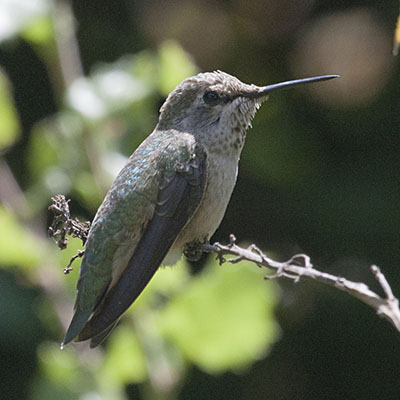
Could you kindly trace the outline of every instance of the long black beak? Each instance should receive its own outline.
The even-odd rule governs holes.
[[[323,75],[325,76],[320,76],[300,79],[282,82],[274,84],[261,87],[257,91],[247,94],[246,97],[257,98],[265,96],[269,94],[270,92],[280,90],[289,89],[297,85],[301,85],[306,84],[334,79],[340,77],[339,75]]]

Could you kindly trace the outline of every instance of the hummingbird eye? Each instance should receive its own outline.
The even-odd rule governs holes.
[[[211,91],[206,91],[203,96],[203,99],[205,103],[210,105],[212,106],[217,105],[220,101],[220,99],[219,95],[215,92]]]

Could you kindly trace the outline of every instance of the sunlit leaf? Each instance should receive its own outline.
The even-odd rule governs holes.
[[[105,379],[111,379],[121,385],[137,382],[141,382],[145,380],[147,376],[146,365],[146,360],[137,337],[132,329],[121,325],[112,335],[108,343],[106,357],[101,372]]]
[[[58,345],[54,343],[44,343],[39,348],[38,353],[41,369],[44,374],[57,385],[63,386],[67,386],[71,388],[77,387],[84,382],[82,378],[82,367],[78,358],[74,350],[70,348],[67,348],[61,351]]]
[[[62,148],[58,138],[54,134],[55,126],[48,121],[42,121],[41,123],[36,125],[32,131],[30,139],[29,158],[28,157],[30,172],[34,178],[38,178],[47,168],[58,164],[59,160],[58,154]]]
[[[195,65],[193,60],[188,53],[187,54],[178,43],[174,41],[165,41],[161,46],[159,50],[160,68],[160,72],[159,83],[161,92],[166,95],[175,88],[176,85],[189,76],[195,75],[198,71],[198,69]]]
[[[132,57],[132,61],[130,65],[128,70],[150,88],[153,88],[157,86],[158,66],[159,68],[157,56],[152,51],[148,50],[144,50],[137,54]]]
[[[203,274],[192,279],[185,287],[184,291],[170,302],[160,316],[160,328],[169,339],[179,347],[186,358],[205,370],[213,373],[243,368],[266,354],[270,346],[277,338],[279,329],[273,315],[273,310],[276,303],[277,293],[276,287],[273,283],[264,281],[261,273],[248,263],[242,263],[238,266],[228,265],[219,268],[214,262]]]
[[[96,182],[92,173],[83,170],[76,175],[73,181],[73,191],[77,193],[80,198],[86,206],[93,210],[97,209],[101,202],[101,200]]]
[[[30,267],[36,264],[42,254],[42,247],[33,234],[19,223],[16,217],[8,210],[0,206],[0,265]]]
[[[54,31],[52,21],[49,15],[44,15],[35,19],[23,30],[22,35],[26,40],[34,44],[41,45],[47,45],[52,42],[54,35]]]
[[[12,99],[9,83],[4,73],[0,69],[0,148],[8,146],[14,143],[18,138],[20,134],[20,129],[19,122],[15,108]]]
[[[68,347],[61,351],[58,345],[53,343],[42,343],[38,350],[38,356],[41,379],[36,387],[33,387],[32,399],[72,399],[83,398],[91,393],[96,386],[96,377],[93,369],[83,363],[74,348]]]
[[[48,0],[2,0],[0,3],[0,41],[8,39],[17,34],[29,24],[37,18],[41,17],[49,11],[50,1]]]

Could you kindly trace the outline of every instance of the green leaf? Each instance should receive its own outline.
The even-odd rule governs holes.
[[[149,91],[157,87],[157,82],[155,78],[158,74],[159,61],[153,51],[148,50],[144,50],[131,57],[129,66],[128,70],[132,75],[137,77],[141,81],[149,88]]]
[[[99,195],[99,190],[97,186],[96,182],[92,173],[84,170],[74,176],[73,186],[74,192],[76,192],[84,204],[91,209],[95,210],[100,204],[102,200]]]
[[[44,342],[40,345],[38,351],[38,357],[40,372],[40,378],[35,380],[30,398],[35,399],[56,399],[66,400],[82,398],[91,398],[89,394],[96,395],[94,398],[101,398],[95,391],[98,387],[97,377],[94,369],[90,362],[82,362],[83,360],[71,345],[61,351],[58,344]],[[112,397],[103,397],[107,399]],[[90,360],[89,356],[86,360]]]
[[[42,247],[38,240],[34,238],[34,234],[22,226],[12,212],[0,206],[0,265],[13,266],[30,267],[38,263],[40,257],[42,252]]]
[[[10,91],[10,85],[6,76],[3,71],[0,70],[0,149],[11,145],[17,140],[20,134],[20,127],[18,118],[16,110],[12,100],[12,97]]]
[[[100,373],[105,379],[107,381],[111,380],[120,385],[131,383],[143,382],[147,377],[146,360],[137,337],[132,328],[122,325],[111,335],[107,348],[107,351],[104,363]]]
[[[12,0],[10,1],[0,1],[0,14],[2,17],[2,24],[0,32],[0,42],[8,39],[20,33],[26,26],[30,24],[36,19],[41,17],[49,12],[50,2],[46,0],[34,0],[36,1],[28,0]]]
[[[34,380],[31,390],[30,398],[34,400],[53,399],[67,400],[82,399],[95,399],[122,400],[126,398],[123,393],[123,389],[122,385],[116,385],[109,377],[102,374],[100,369],[106,364],[100,352],[96,353],[81,347],[76,349],[72,346],[68,346],[62,352],[59,347],[53,343],[44,343],[39,347],[38,354],[40,373],[38,378]]]
[[[50,167],[58,165],[60,160],[58,155],[61,151],[61,146],[59,138],[54,133],[56,126],[51,120],[45,120],[35,125],[31,133],[30,137],[28,161],[29,161],[29,169],[32,176],[35,179],[39,178]]]
[[[279,331],[273,312],[277,297],[277,289],[274,283],[264,281],[262,272],[255,268],[254,264],[243,262],[238,265],[226,265],[219,268],[214,261],[204,273],[187,284],[181,294],[172,300],[166,307],[159,317],[160,328],[169,339],[179,347],[185,357],[203,369],[211,373],[215,373],[243,368],[265,355],[272,343],[276,341]]]
[[[160,91],[166,96],[183,80],[188,77],[195,74],[199,71],[192,58],[177,42],[171,40],[163,42],[159,50],[160,69],[159,84]]]
[[[22,35],[26,40],[34,44],[43,46],[52,43],[54,36],[54,30],[52,21],[49,15],[44,15],[35,19],[27,26],[23,29]]]
[[[44,343],[39,348],[38,353],[41,371],[45,375],[54,383],[58,386],[64,387],[68,387],[72,390],[82,389],[82,387],[84,380],[82,375],[83,371],[80,361],[72,348],[67,348],[62,351],[60,350],[59,345],[52,343]]]

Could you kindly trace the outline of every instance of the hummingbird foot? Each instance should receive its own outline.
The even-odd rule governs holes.
[[[203,253],[202,246],[204,244],[205,244],[209,243],[208,239],[204,239],[203,241],[196,241],[190,242],[185,245],[184,252],[185,257],[191,261],[198,261],[201,257]]]

